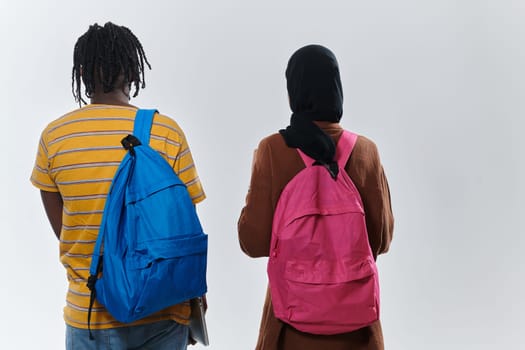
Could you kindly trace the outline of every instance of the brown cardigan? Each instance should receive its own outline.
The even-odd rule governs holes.
[[[241,213],[238,224],[239,239],[242,250],[251,257],[266,257],[269,253],[273,213],[284,186],[305,166],[295,149],[287,147],[281,135],[274,134],[261,141],[254,156],[250,188],[246,198],[246,204]],[[370,245],[375,258],[388,250],[392,238],[393,228],[393,221],[388,184],[374,142],[360,135],[345,169],[355,184],[361,195],[365,210]],[[269,291],[267,292],[256,350],[307,350],[311,349],[350,350],[375,350],[384,349],[380,320],[370,326],[348,333],[329,336],[314,335],[300,332],[275,318]],[[341,134],[342,129],[339,124],[319,122],[320,127],[337,141]]]

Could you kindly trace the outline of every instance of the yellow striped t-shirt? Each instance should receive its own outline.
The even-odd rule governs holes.
[[[120,141],[127,135],[132,133],[136,109],[131,107],[91,104],[65,115],[49,124],[42,133],[31,181],[36,187],[44,191],[59,192],[63,200],[62,227],[60,235],[60,259],[67,272],[69,284],[64,311],[64,319],[69,325],[80,328],[87,328],[87,314],[90,292],[86,285],[89,274],[90,263],[100,224],[107,194],[113,177],[125,153]],[[185,184],[194,203],[202,201],[205,197],[184,133],[175,121],[168,117],[157,113],[154,118],[149,144],[165,158]],[[142,324],[160,320],[172,319],[183,324],[187,324],[190,316],[189,302],[170,307],[155,314],[126,326]],[[91,318],[91,328],[100,329],[124,326],[113,318],[100,303],[95,302]]]

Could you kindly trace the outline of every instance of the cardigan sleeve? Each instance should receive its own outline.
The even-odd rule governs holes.
[[[375,203],[365,204],[365,213],[367,217],[367,227],[369,231],[369,237],[370,243],[374,257],[387,252],[388,251],[393,237],[394,219],[391,206],[390,193],[388,182],[382,165],[378,171],[377,178],[378,182],[377,187],[377,193],[373,194],[373,198],[377,198]],[[370,222],[374,220],[374,224]]]
[[[263,139],[257,149],[254,155],[250,185],[246,198],[245,205],[241,212],[238,222],[238,236],[241,248],[249,257],[261,257],[269,255],[273,215],[272,186],[272,170],[271,155],[268,143]]]

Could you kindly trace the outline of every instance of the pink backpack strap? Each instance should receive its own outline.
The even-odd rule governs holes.
[[[338,164],[341,169],[344,169],[345,166],[357,141],[358,135],[346,130],[343,130],[342,134],[336,146],[335,160]],[[298,152],[306,166],[307,167],[312,166],[315,160],[311,158],[299,149],[297,149]]]
[[[297,149],[297,150],[303,161],[306,167],[312,166],[315,161],[313,158],[311,158],[308,156],[298,148]]]
[[[337,144],[336,152],[335,157],[335,161],[339,164],[340,169],[344,169],[349,158],[357,141],[358,135],[344,129],[343,132]]]

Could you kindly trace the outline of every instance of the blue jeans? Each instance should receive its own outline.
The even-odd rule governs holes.
[[[170,320],[135,326],[96,330],[91,330],[95,340],[90,340],[88,329],[81,329],[66,325],[66,350],[150,350],[187,350],[189,327]]]

